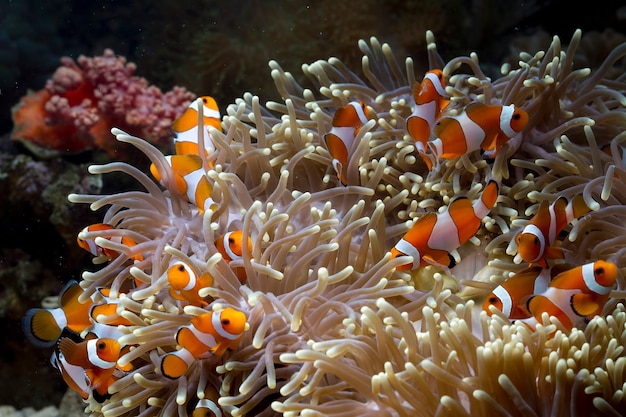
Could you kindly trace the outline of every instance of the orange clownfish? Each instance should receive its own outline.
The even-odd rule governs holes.
[[[511,320],[529,318],[531,315],[528,310],[527,303],[530,298],[535,295],[540,294],[546,291],[552,279],[561,272],[571,268],[569,265],[559,264],[549,268],[543,268],[537,265],[529,267],[517,273],[495,288],[485,299],[482,306],[483,310],[490,316],[493,315],[488,307],[493,306]]]
[[[537,323],[541,323],[543,312],[556,317],[568,331],[577,326],[583,325],[596,315],[600,314],[617,279],[618,269],[615,264],[601,260],[585,264],[561,273],[554,278],[545,292],[539,295],[533,296],[527,304],[532,317],[521,321],[534,330]]]
[[[209,96],[202,96],[192,102],[183,114],[173,122],[172,129],[175,133],[174,143],[176,155],[186,155],[188,154],[199,155],[198,142],[199,136],[199,109],[202,104],[203,116],[203,121],[202,132],[204,140],[204,146],[208,154],[216,149],[215,148],[208,130],[211,126],[221,131],[220,113],[215,100]]]
[[[98,401],[106,399],[108,395],[108,388],[115,380],[114,374],[120,354],[120,345],[116,340],[107,338],[93,339],[77,343],[66,337],[62,337],[58,343],[59,352],[52,359],[53,365],[59,369],[66,384],[86,399],[93,390],[94,398]]]
[[[228,263],[233,260],[242,258],[243,250],[243,234],[241,230],[235,230],[237,231],[228,232],[215,240],[215,245],[218,251],[222,256],[224,260]],[[235,269],[235,273],[241,282],[243,282],[247,279],[245,268],[241,267]],[[252,252],[252,242],[249,236],[247,239],[248,254]]]
[[[429,143],[431,150],[437,158],[450,159],[457,158],[476,150],[482,149],[488,157],[494,157],[506,141],[519,133],[526,125],[528,121],[528,115],[526,111],[511,104],[507,106],[491,105],[476,102],[467,106],[460,115],[441,119],[434,128],[435,139]]]
[[[98,288],[97,291],[103,301],[101,302],[94,302],[90,309],[89,314],[94,324],[96,323],[105,324],[111,326],[130,326],[134,324],[118,314],[119,298],[110,298],[110,288]]]
[[[184,155],[172,155],[164,157],[172,169],[177,190],[202,212],[209,207],[216,211],[218,205],[210,198],[213,192],[213,188],[203,168],[201,158],[197,155],[188,154]],[[150,170],[154,178],[162,184],[162,178],[155,165],[151,164]]]
[[[478,230],[482,220],[490,211],[495,204],[498,197],[498,184],[492,179],[485,188],[481,196],[473,205],[468,198],[462,197],[453,201],[444,213],[427,213],[416,220],[411,228],[397,244],[391,249],[392,259],[402,256],[412,256],[414,262],[399,266],[398,270],[418,269],[422,264],[422,260],[432,264],[442,265],[451,268],[455,265],[455,261],[449,252],[458,248],[470,239]]]
[[[22,323],[23,330],[27,339],[35,346],[43,348],[52,347],[60,337],[64,328],[68,328],[76,333],[80,333],[92,324],[89,313],[92,305],[91,301],[83,303],[79,302],[78,298],[84,291],[76,281],[70,281],[60,293],[59,300],[60,307],[51,309],[41,308],[35,308],[28,310],[23,318]]]
[[[182,262],[177,262],[167,269],[167,277],[169,284],[169,292],[172,297],[178,300],[188,301],[192,305],[200,307],[209,305],[206,301],[199,296],[198,291],[202,288],[211,287],[213,284],[213,277],[207,273],[205,273],[198,277],[194,271],[186,264]]]
[[[538,211],[520,233],[516,235],[515,240],[518,247],[518,253],[523,260],[531,264],[538,264],[546,268],[546,259],[563,258],[564,255],[561,249],[552,246],[555,242],[558,235],[571,221],[580,217],[591,211],[584,201],[582,195],[578,195],[568,203],[564,197],[560,197],[551,204],[546,201],[541,202]]]
[[[334,115],[330,132],[324,135],[324,142],[332,159],[331,163],[337,174],[337,176],[343,185],[346,185],[346,170],[354,140],[362,126],[368,122],[367,109],[363,102],[352,101],[346,106],[338,109]]]
[[[168,378],[175,379],[185,374],[188,368],[196,359],[210,355],[221,356],[227,349],[231,350],[237,347],[242,338],[247,325],[245,314],[229,306],[224,309],[216,312],[209,312],[192,318],[190,324],[179,329],[176,335],[176,341],[182,348],[174,352],[169,353],[164,356],[161,363],[161,373]]]
[[[220,396],[218,390],[214,387],[212,385],[208,384],[204,391],[204,397],[201,399],[199,399],[190,417],[223,417],[223,411],[221,407],[218,403]]]
[[[409,134],[416,142],[416,148],[421,153],[425,152],[429,140],[435,123],[441,116],[443,109],[450,103],[446,97],[443,72],[438,69],[427,71],[421,83],[416,82],[413,88],[413,95],[415,102],[415,107],[411,115],[406,119],[407,129]]]
[[[109,261],[117,258],[120,254],[120,252],[110,249],[102,247],[95,243],[95,238],[85,238],[85,234],[94,232],[114,230],[116,229],[111,225],[103,223],[97,223],[86,227],[78,234],[77,241],[79,246],[90,253],[95,256],[94,262],[99,263]],[[126,246],[131,247],[135,245],[135,241],[128,237],[124,236],[110,236],[104,238],[116,243],[120,243]],[[143,260],[142,254],[139,254],[131,258],[137,262]]]

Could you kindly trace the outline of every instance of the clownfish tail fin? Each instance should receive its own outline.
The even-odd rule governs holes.
[[[50,310],[35,308],[27,311],[22,320],[22,325],[23,331],[28,341],[35,346],[41,348],[48,348],[53,346],[60,336],[62,329],[60,328],[55,320],[53,315]]]
[[[176,379],[180,377],[185,374],[188,368],[188,363],[176,353],[182,352],[178,351],[176,352],[168,353],[163,357],[160,368],[162,374],[166,377],[170,379]]]

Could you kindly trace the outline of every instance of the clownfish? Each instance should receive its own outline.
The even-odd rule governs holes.
[[[93,392],[94,398],[98,401],[106,399],[108,395],[108,388],[115,380],[114,374],[120,354],[120,345],[117,340],[106,338],[92,339],[77,343],[67,337],[63,337],[59,340],[58,347],[59,351],[52,358],[53,365],[60,371],[64,380],[68,386],[77,392],[85,399]]]
[[[431,212],[422,216],[415,221],[411,228],[397,244],[391,249],[392,259],[402,256],[412,256],[414,262],[399,266],[397,270],[418,269],[422,264],[422,260],[432,264],[442,265],[451,268],[455,266],[455,261],[450,252],[458,248],[470,239],[478,230],[482,220],[490,211],[495,204],[498,197],[498,185],[496,181],[490,180],[480,197],[474,204],[466,197],[458,198],[451,203],[446,211],[442,213]]]
[[[199,399],[192,413],[191,417],[222,417],[223,413],[222,408],[219,406],[218,401],[220,397],[219,393],[215,387],[210,384],[208,384],[203,393],[204,395],[202,399]]]
[[[518,247],[518,253],[522,259],[530,264],[538,264],[544,267],[548,266],[545,259],[564,258],[563,250],[553,246],[559,233],[573,220],[578,218],[589,212],[590,208],[586,204],[582,195],[578,195],[568,203],[564,197],[560,197],[551,204],[546,201],[542,202],[536,214],[531,219],[521,232],[516,235],[515,240]]]
[[[407,129],[409,134],[416,142],[416,147],[420,154],[425,152],[426,148],[436,122],[441,116],[443,110],[449,103],[445,90],[443,72],[438,69],[427,71],[421,83],[416,82],[413,88],[413,95],[415,102],[415,107],[411,115],[406,119]]]
[[[175,134],[174,141],[175,153],[178,155],[186,155],[188,154],[199,155],[198,141],[199,129],[199,109],[202,104],[203,116],[203,126],[201,127],[204,138],[204,146],[208,154],[216,149],[207,128],[211,126],[221,131],[220,113],[216,102],[211,96],[202,96],[192,102],[183,114],[173,122],[172,129]]]
[[[94,302],[89,311],[90,319],[95,323],[105,324],[111,326],[130,326],[134,324],[117,313],[119,302],[119,298],[110,298],[110,288],[98,288],[97,291],[103,301],[98,303]]]
[[[198,291],[202,288],[211,287],[213,284],[213,277],[206,272],[198,277],[194,271],[189,266],[182,262],[177,262],[167,269],[167,279],[169,283],[169,292],[172,297],[178,300],[188,301],[192,305],[200,307],[209,305],[206,301],[199,296]]]
[[[80,333],[92,324],[89,313],[92,306],[92,301],[82,303],[78,301],[79,297],[84,291],[76,281],[70,281],[61,292],[59,298],[59,303],[60,307],[51,309],[41,308],[35,308],[28,310],[22,320],[22,325],[26,338],[34,345],[38,347],[45,348],[52,347],[62,334],[63,329],[68,328],[74,332]]]
[[[457,158],[476,150],[482,149],[487,157],[495,157],[504,143],[522,131],[528,121],[528,113],[522,109],[511,104],[507,106],[493,105],[488,105],[478,102],[474,102],[467,106],[463,112],[457,116],[444,117],[435,125],[434,130],[435,139],[428,144],[436,158],[451,159]]]
[[[94,263],[100,263],[109,261],[115,259],[120,256],[120,252],[100,246],[95,242],[95,238],[85,238],[85,234],[94,232],[114,230],[116,229],[111,225],[103,223],[98,223],[85,227],[78,235],[77,242],[80,247],[95,256]],[[110,236],[104,238],[116,243],[120,243],[126,246],[131,247],[135,245],[135,241],[128,237],[124,236]],[[133,260],[138,261],[143,260],[142,254],[137,255],[132,257]]]
[[[571,268],[571,266],[563,264],[559,264],[549,268],[543,268],[539,266],[531,266],[517,273],[495,288],[485,299],[482,306],[483,310],[490,316],[493,315],[488,307],[493,306],[509,319],[523,319],[532,316],[528,310],[527,303],[530,298],[535,295],[540,294],[546,291],[552,279],[561,272]]]
[[[333,118],[331,131],[324,135],[324,142],[332,159],[331,163],[337,174],[337,176],[343,185],[346,185],[346,170],[354,140],[362,126],[368,122],[367,109],[363,102],[354,101],[343,107],[337,109]]]
[[[528,302],[528,309],[532,315],[529,319],[519,320],[533,330],[537,323],[542,323],[542,314],[546,313],[557,318],[568,331],[577,326],[583,325],[595,316],[601,313],[617,278],[618,269],[615,264],[601,260],[576,267],[561,273],[552,280],[547,290],[541,294],[533,296]]]
[[[176,334],[176,341],[182,348],[174,352],[168,353],[163,357],[160,368],[163,375],[171,379],[175,379],[185,374],[189,366],[197,359],[209,355],[220,356],[228,349],[232,350],[238,346],[248,325],[244,313],[227,306],[225,309],[215,312],[209,312],[192,318],[189,325],[181,327]]]
[[[224,260],[228,263],[233,260],[242,258],[244,241],[243,243],[243,234],[241,230],[238,230],[229,232],[217,238],[214,243],[218,251],[222,256]],[[235,268],[235,273],[241,282],[243,282],[247,279],[245,268],[241,267],[239,268]],[[248,254],[252,252],[252,242],[249,236],[247,239]]]
[[[191,203],[195,205],[202,213],[209,207],[216,211],[218,205],[210,198],[213,192],[213,188],[203,168],[201,158],[197,155],[187,154],[185,155],[172,155],[164,157],[172,169],[177,190]],[[151,164],[150,170],[154,178],[163,185],[162,178],[155,165]]]

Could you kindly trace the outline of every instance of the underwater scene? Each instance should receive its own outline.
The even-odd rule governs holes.
[[[288,1],[179,2],[26,0],[0,3],[0,190],[0,324],[5,334],[0,356],[0,417],[261,416],[626,416],[626,6],[611,0],[595,11],[563,1],[406,1],[345,3]]]

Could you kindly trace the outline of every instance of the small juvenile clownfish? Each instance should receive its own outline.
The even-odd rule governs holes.
[[[449,103],[445,89],[443,72],[437,68],[426,72],[426,73],[421,83],[416,82],[413,88],[413,95],[415,102],[415,107],[412,113],[406,120],[407,128],[409,134],[416,142],[416,147],[420,154],[425,152],[435,124],[441,116],[443,110]]]
[[[216,388],[209,384],[204,390],[204,397],[201,399],[199,399],[192,413],[191,417],[222,417],[223,413],[222,408],[219,406],[218,401],[220,397],[218,392]]]
[[[241,230],[235,230],[237,231],[228,232],[215,240],[215,245],[218,251],[226,262],[229,263],[233,260],[242,258],[243,250],[243,234]],[[241,282],[245,282],[246,278],[246,273],[245,268],[241,267],[235,269],[235,273]],[[252,252],[252,242],[249,236],[247,239],[248,254]]]
[[[70,281],[61,292],[59,298],[59,303],[60,307],[51,309],[41,308],[35,308],[28,310],[23,318],[22,323],[23,330],[27,339],[34,345],[38,347],[45,348],[52,347],[57,341],[62,333],[63,329],[68,328],[74,332],[80,333],[92,324],[89,312],[92,306],[92,301],[82,303],[78,301],[79,297],[84,291],[76,281]]]
[[[213,285],[213,278],[210,274],[205,273],[198,277],[194,271],[189,266],[182,262],[177,262],[167,269],[167,277],[169,284],[169,292],[172,297],[178,300],[188,301],[190,304],[198,307],[207,306],[207,302],[199,296],[198,291],[203,288],[210,287]]]
[[[532,315],[528,310],[527,303],[530,298],[535,295],[540,294],[546,291],[552,279],[561,272],[571,268],[571,266],[564,264],[558,264],[550,268],[543,268],[538,265],[529,267],[517,273],[495,288],[485,299],[482,306],[483,310],[490,316],[492,315],[491,311],[488,307],[493,306],[505,316],[511,320],[528,318]]]
[[[175,379],[185,374],[189,366],[197,359],[208,355],[221,356],[227,349],[231,350],[237,347],[243,337],[243,333],[248,327],[244,313],[227,306],[225,309],[215,312],[209,312],[192,318],[189,325],[180,327],[176,335],[176,341],[182,348],[174,352],[169,353],[164,356],[161,363],[161,373],[168,378]]]
[[[353,101],[346,106],[338,109],[334,115],[330,132],[324,135],[324,142],[332,159],[331,163],[337,174],[337,176],[343,185],[346,185],[346,170],[355,138],[364,124],[368,122],[367,109],[364,103],[359,101]]]
[[[115,259],[120,256],[120,252],[111,249],[105,248],[95,243],[95,238],[86,239],[85,234],[102,231],[116,230],[112,225],[102,223],[98,223],[85,227],[78,235],[77,242],[80,247],[95,256],[94,263],[106,262]],[[135,241],[128,237],[124,236],[110,236],[104,238],[116,243],[120,243],[126,246],[131,247],[136,245]],[[143,260],[142,254],[139,254],[131,258],[137,262]]]
[[[547,265],[546,259],[563,258],[564,256],[562,249],[553,246],[559,233],[573,220],[578,218],[589,212],[590,208],[586,204],[582,195],[578,195],[568,203],[564,197],[560,197],[551,204],[546,201],[542,202],[536,214],[531,219],[521,232],[516,235],[515,239],[520,257],[526,262],[546,267]]]
[[[555,317],[568,331],[577,326],[583,325],[595,316],[601,313],[615,284],[619,270],[615,264],[600,260],[595,262],[589,263],[573,268],[558,275],[552,280],[548,288],[544,293],[532,297],[528,303],[528,308],[532,316],[528,319],[519,320],[533,330],[537,323],[541,323],[543,312]]]
[[[177,189],[188,201],[196,206],[202,214],[209,206],[215,211],[218,205],[210,198],[213,192],[213,188],[202,166],[201,158],[197,155],[188,154],[186,155],[172,155],[164,157],[171,167],[173,173]],[[162,177],[153,163],[150,170],[154,178],[163,185],[162,181]]]
[[[202,104],[203,116],[203,126],[201,126],[204,142],[205,150],[209,153],[215,150],[213,142],[208,130],[211,126],[221,131],[220,113],[216,102],[211,96],[202,96],[192,102],[183,114],[173,122],[172,129],[175,134],[174,140],[175,152],[178,155],[188,155],[186,154],[200,155],[198,146],[199,124],[199,109]]]
[[[59,351],[52,359],[53,365],[59,369],[66,384],[81,395],[85,400],[93,390],[94,398],[98,401],[106,399],[108,395],[108,388],[115,380],[114,373],[120,354],[120,345],[117,340],[105,338],[93,339],[77,343],[67,337],[62,337],[59,341],[58,347]]]
[[[435,139],[428,144],[436,158],[451,159],[457,158],[476,150],[482,149],[487,157],[494,157],[506,141],[521,132],[528,122],[528,115],[526,111],[511,104],[507,106],[493,105],[488,105],[478,102],[474,102],[466,107],[460,115],[441,118],[434,128]]]
[[[392,259],[402,256],[412,256],[414,262],[399,266],[398,270],[413,270],[422,266],[422,261],[451,268],[455,266],[455,261],[450,252],[458,248],[470,239],[478,230],[482,220],[490,211],[495,204],[498,197],[498,185],[496,181],[490,180],[480,197],[473,205],[469,199],[465,197],[458,198],[451,203],[447,211],[440,213],[431,212],[418,218],[413,224],[411,228],[397,244],[391,249]]]

